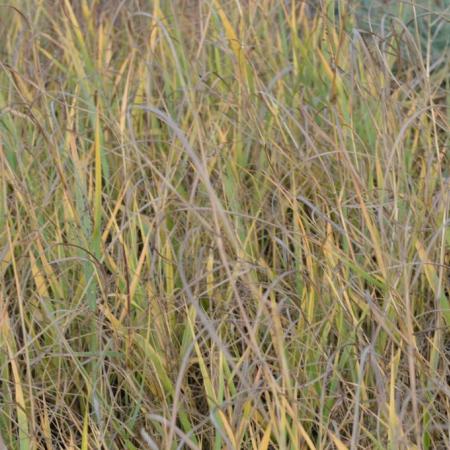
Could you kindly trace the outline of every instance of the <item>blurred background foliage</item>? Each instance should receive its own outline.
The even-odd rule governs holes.
[[[412,1],[374,0],[361,0],[357,2],[337,1],[338,5],[351,4],[357,20],[357,26],[366,31],[370,31],[383,37],[392,32],[403,33],[410,33],[415,38],[419,38],[424,56],[429,52],[431,61],[436,62],[439,58],[448,57],[448,53],[450,41],[450,0],[416,0]]]

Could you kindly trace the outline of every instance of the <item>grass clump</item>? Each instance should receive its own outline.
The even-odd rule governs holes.
[[[375,30],[362,27],[357,2],[306,1],[82,0],[13,0],[0,6],[0,402],[0,447],[10,449],[359,449],[445,449],[450,441],[449,187],[449,70],[448,47],[432,48],[438,22],[396,11]],[[448,21],[448,10],[439,9],[439,21]]]

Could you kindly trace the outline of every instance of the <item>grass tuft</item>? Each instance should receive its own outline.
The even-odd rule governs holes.
[[[0,449],[282,449],[445,449],[450,441],[450,238],[449,91],[448,1],[379,2],[248,0],[225,1],[93,0],[11,0],[0,8]]]

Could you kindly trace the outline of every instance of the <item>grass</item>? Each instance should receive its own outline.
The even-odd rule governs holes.
[[[303,1],[87,0],[9,0],[0,9],[0,449],[352,449],[446,449],[450,441],[449,168],[449,49],[432,52],[438,22],[445,28],[450,12],[441,8],[431,22],[416,19],[424,5],[412,4],[413,22],[405,24],[402,11],[372,33],[358,27],[356,2],[315,2],[314,10]]]

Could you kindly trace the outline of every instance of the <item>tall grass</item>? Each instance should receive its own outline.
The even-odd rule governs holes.
[[[398,11],[377,30],[360,27],[356,3],[327,1],[269,0],[125,0],[11,0],[0,5],[0,449],[32,449],[446,449],[450,442],[449,167],[449,48],[434,52],[432,27],[449,20],[449,11],[441,9],[433,20],[421,20],[413,1],[411,22],[406,23]]]

